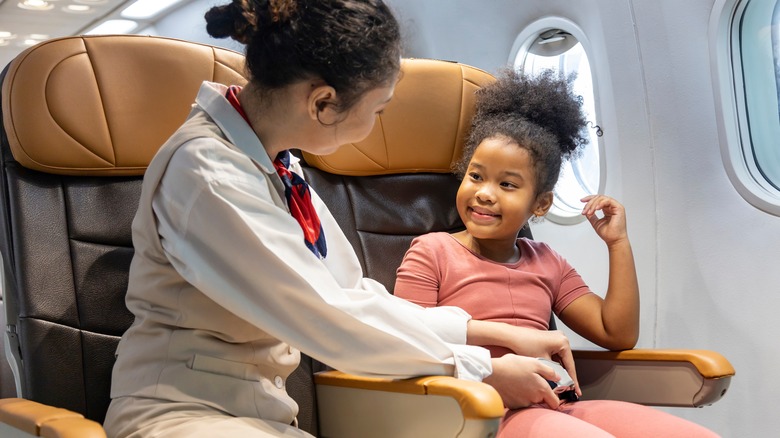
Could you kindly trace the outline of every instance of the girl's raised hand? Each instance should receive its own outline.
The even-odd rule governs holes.
[[[621,204],[614,199],[605,195],[590,195],[580,200],[586,204],[583,208],[582,213],[589,221],[600,238],[608,245],[628,238],[627,233],[625,209]],[[603,213],[603,217],[599,218],[597,214],[598,210]]]

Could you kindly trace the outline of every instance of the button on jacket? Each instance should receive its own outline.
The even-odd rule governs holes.
[[[131,265],[126,303],[136,319],[119,344],[112,382],[112,398],[130,396],[207,404],[235,416],[257,417],[290,424],[297,414],[297,404],[286,394],[285,381],[299,363],[300,350],[329,365],[349,373],[398,378],[434,374],[480,380],[491,373],[489,353],[485,349],[465,345],[467,313],[451,306],[425,309],[389,294],[380,283],[364,278],[354,251],[320,198],[312,190],[312,198],[328,242],[328,256],[320,261],[304,244],[302,230],[287,209],[282,184],[258,137],[224,97],[225,86],[204,82],[186,122],[158,152],[146,171],[138,212],[132,226],[135,255]],[[303,175],[297,161],[290,169]]]

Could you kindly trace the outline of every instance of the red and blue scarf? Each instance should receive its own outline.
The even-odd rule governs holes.
[[[313,206],[309,186],[301,176],[289,170],[290,160],[290,150],[284,150],[277,155],[273,162],[275,168],[285,187],[285,195],[291,215],[299,223],[304,235],[304,243],[317,257],[324,259],[327,254],[327,247],[324,233],[317,213]],[[249,123],[248,118],[240,104],[237,95],[241,88],[237,86],[230,86],[226,94],[226,98],[243,118]]]

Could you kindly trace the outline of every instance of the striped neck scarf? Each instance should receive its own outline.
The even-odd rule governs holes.
[[[301,176],[289,170],[290,160],[290,150],[284,150],[277,155],[273,162],[275,168],[285,187],[285,196],[291,215],[299,224],[303,232],[305,244],[313,254],[321,259],[325,258],[327,254],[327,248],[325,236],[317,213],[313,206],[309,186]],[[249,120],[240,104],[237,95],[241,88],[237,86],[230,86],[225,97],[249,125]]]

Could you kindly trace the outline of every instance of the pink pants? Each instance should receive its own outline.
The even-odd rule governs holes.
[[[508,410],[503,418],[497,438],[552,437],[588,437],[675,438],[719,437],[715,433],[699,425],[667,413],[648,407],[636,404],[616,401],[596,400],[562,404],[556,411],[543,406],[535,406],[518,410]]]

